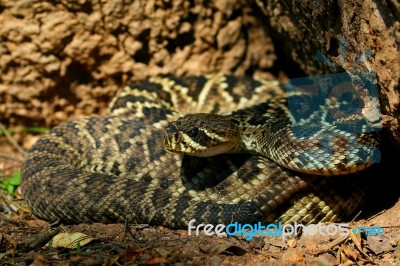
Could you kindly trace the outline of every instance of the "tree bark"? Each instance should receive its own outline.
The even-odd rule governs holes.
[[[379,90],[381,111],[383,115],[383,123],[390,131],[395,140],[400,144],[400,92],[399,88],[400,74],[400,24],[399,20],[400,12],[400,5],[398,1],[345,0],[313,1],[281,1],[277,0],[257,2],[264,4],[263,10],[273,32],[277,35],[285,54],[296,62],[307,75],[313,75],[331,72],[345,71],[351,75],[355,71],[376,72],[377,86]]]

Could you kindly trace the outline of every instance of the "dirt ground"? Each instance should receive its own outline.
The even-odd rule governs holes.
[[[267,1],[264,12],[243,0],[188,1],[174,0],[99,1],[95,0],[44,1],[28,0],[0,1],[0,122],[11,135],[0,134],[0,179],[5,180],[19,171],[24,159],[24,154],[41,135],[35,132],[47,129],[69,119],[94,114],[104,114],[111,98],[125,83],[155,75],[171,74],[181,76],[219,73],[274,78],[284,82],[290,78],[353,70],[350,66],[376,71],[384,121],[388,131],[388,147],[383,152],[384,162],[364,184],[369,188],[365,206],[350,227],[379,226],[383,228],[383,236],[351,235],[345,238],[335,237],[310,237],[304,234],[284,240],[278,237],[255,237],[250,242],[241,237],[189,236],[187,230],[172,230],[160,226],[112,224],[89,224],[67,225],[39,220],[31,214],[17,190],[14,196],[0,188],[0,265],[128,265],[132,264],[221,265],[353,265],[400,265],[400,194],[397,166],[400,156],[397,146],[400,140],[399,91],[400,63],[399,45],[400,27],[400,5],[395,1],[376,3],[372,1],[294,1],[283,5],[278,1]],[[84,233],[70,247],[57,247],[53,238],[61,233]],[[357,61],[368,49],[372,52],[365,60]],[[317,60],[316,55],[325,55],[325,61]],[[344,47],[343,39],[349,40]]]

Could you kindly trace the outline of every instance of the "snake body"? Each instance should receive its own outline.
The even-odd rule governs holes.
[[[94,116],[68,121],[54,128],[31,147],[23,166],[21,187],[23,195],[35,215],[48,220],[59,219],[68,223],[91,222],[113,222],[126,221],[162,225],[174,228],[185,228],[191,219],[196,219],[199,223],[228,224],[234,221],[242,223],[282,221],[309,223],[323,221],[328,222],[337,221],[352,214],[362,204],[363,190],[361,173],[347,174],[365,169],[370,164],[360,164],[357,158],[360,154],[365,157],[368,151],[358,145],[355,152],[346,152],[343,136],[335,136],[333,154],[338,157],[324,170],[319,166],[328,161],[321,152],[321,142],[300,140],[295,148],[288,139],[295,138],[290,126],[290,112],[286,104],[289,98],[276,81],[225,76],[182,77],[155,77],[132,84],[121,90],[111,103],[108,114],[104,116]],[[187,142],[193,141],[191,148],[210,145],[199,142],[222,139],[228,135],[228,126],[221,126],[225,130],[212,132],[202,126],[210,126],[213,119],[190,126],[195,119],[189,119],[188,129],[196,128],[195,133],[177,131],[183,120],[196,113],[222,114],[232,122],[252,129],[244,134],[249,137],[245,149],[255,146],[255,152],[243,153],[231,153],[225,149],[200,157],[179,154],[180,140],[185,140],[182,134],[191,134],[195,137],[186,138]],[[374,134],[362,134],[353,138],[362,143],[377,147],[378,141]],[[317,166],[309,170],[311,160],[308,155],[301,159],[302,151],[317,151]],[[273,147],[267,158],[257,147],[263,148]],[[269,125],[270,135],[259,133],[265,124]],[[163,147],[173,142],[174,152],[169,152]],[[175,136],[181,135],[175,139],[164,139],[165,133]],[[337,133],[338,129],[331,126],[331,131]],[[322,134],[330,130],[316,130]],[[303,173],[296,171],[300,167]]]

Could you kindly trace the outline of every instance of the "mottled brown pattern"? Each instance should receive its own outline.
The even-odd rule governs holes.
[[[317,177],[290,171],[264,157],[253,155],[234,154],[203,158],[194,158],[166,152],[162,147],[164,132],[168,122],[175,120],[183,113],[210,112],[226,113],[258,104],[283,93],[277,82],[218,76],[185,79],[154,78],[125,87],[111,103],[109,115],[87,117],[62,124],[52,129],[50,133],[39,140],[30,150],[22,170],[22,190],[25,200],[36,215],[49,220],[60,219],[67,222],[115,222],[127,220],[133,222],[165,225],[174,228],[184,228],[192,218],[199,223],[229,223],[233,221],[244,223],[279,220],[285,222],[295,221],[307,223],[317,221],[336,221],[350,214],[360,206],[363,194],[359,176]]]

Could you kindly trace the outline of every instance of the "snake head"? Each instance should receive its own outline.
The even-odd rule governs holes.
[[[172,152],[184,154],[201,157],[206,157],[226,153],[231,153],[235,151],[239,141],[239,134],[237,125],[232,120],[225,116],[212,114],[188,114],[169,124],[166,129],[166,133],[163,144],[165,150]]]

